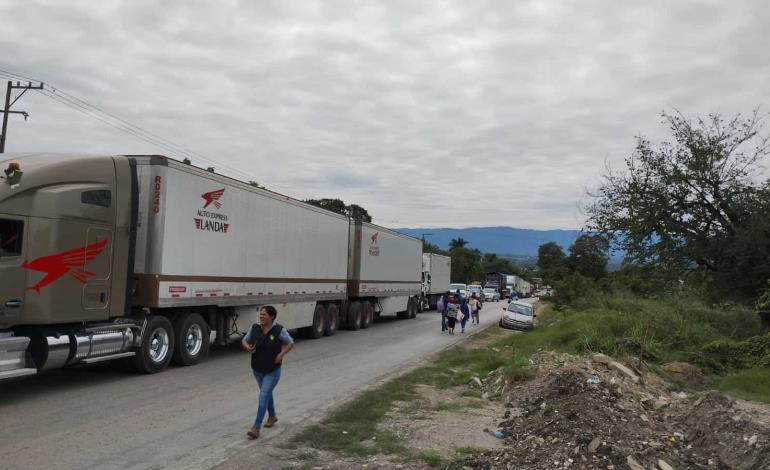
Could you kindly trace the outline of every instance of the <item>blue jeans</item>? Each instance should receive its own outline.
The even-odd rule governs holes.
[[[274,405],[273,391],[279,381],[281,373],[280,367],[274,371],[269,373],[264,373],[252,370],[254,376],[259,386],[260,391],[258,401],[258,407],[257,414],[254,426],[260,429],[266,413],[271,417],[276,417],[276,413]]]

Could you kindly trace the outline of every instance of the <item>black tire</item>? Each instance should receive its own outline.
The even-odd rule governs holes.
[[[374,317],[374,307],[370,301],[363,301],[362,304],[361,327],[363,329],[369,328],[372,325]]]
[[[172,358],[175,365],[184,366],[195,365],[209,354],[210,331],[209,327],[200,314],[196,313],[189,313],[178,316],[174,323],[175,347]]]
[[[317,304],[314,312],[313,319],[313,323],[311,327],[306,328],[306,336],[312,339],[317,339],[323,336],[325,332],[326,328],[326,310],[324,306],[320,304]]]
[[[175,337],[173,328],[171,322],[165,317],[157,315],[150,315],[147,319],[147,324],[143,333],[142,342],[138,350],[135,351],[136,355],[132,357],[132,365],[135,371],[147,374],[151,374],[159,372],[163,370],[169,365],[174,353],[174,341]]]
[[[361,326],[362,314],[362,307],[361,302],[355,301],[350,303],[348,310],[347,321],[346,320],[347,329],[354,331],[358,330]]]
[[[324,334],[327,336],[332,336],[338,330],[339,326],[339,307],[335,304],[328,304],[326,311],[327,318],[326,324],[326,328]]]
[[[427,299],[422,296],[418,298],[418,302],[417,304],[418,306],[417,313],[422,313],[430,308],[427,304]]]

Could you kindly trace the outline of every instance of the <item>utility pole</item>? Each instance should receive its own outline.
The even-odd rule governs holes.
[[[24,116],[25,120],[28,118],[28,114],[24,111],[10,111],[11,106],[17,102],[26,91],[31,90],[42,90],[44,86],[43,82],[33,86],[31,82],[24,84],[17,81],[15,84],[11,81],[7,81],[7,90],[3,112],[2,130],[0,134],[0,153],[4,153],[7,133],[7,127],[9,114],[20,114]],[[11,95],[13,89],[19,89],[23,91],[11,101]]]

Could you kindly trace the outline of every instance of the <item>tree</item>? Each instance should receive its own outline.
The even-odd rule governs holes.
[[[347,205],[342,200],[338,199],[322,198],[324,199],[310,199],[303,201],[309,204],[343,215],[356,219],[362,220],[366,222],[371,222],[373,218],[369,215],[367,210],[360,206],[355,204]]]
[[[609,244],[606,238],[600,235],[591,235],[585,234],[578,237],[569,249],[570,254],[567,260],[567,265],[570,271],[595,280],[602,278],[607,276],[607,264],[608,260]]]
[[[459,282],[466,283],[480,279],[481,271],[480,267],[481,253],[479,250],[473,250],[462,247],[455,247],[448,252],[451,259],[451,278],[452,282]]]
[[[215,173],[215,168],[213,167],[207,167],[206,171],[213,173]]]
[[[482,258],[480,268],[481,273],[493,272],[497,272],[513,274],[517,271],[511,262],[507,259],[498,257],[496,253],[485,253]]]
[[[262,189],[266,189],[265,186],[260,185],[257,181],[251,180],[248,183],[250,186]]]
[[[721,293],[756,294],[770,276],[770,233],[767,221],[770,190],[767,185],[756,181],[760,162],[770,151],[769,136],[763,134],[763,120],[755,111],[749,118],[739,116],[726,120],[716,113],[705,119],[689,120],[680,113],[662,115],[674,141],[655,144],[641,136],[637,138],[635,150],[626,160],[626,171],[620,172],[606,171],[603,182],[588,207],[588,230],[603,234],[625,251],[629,260],[639,264],[652,264],[683,273],[703,273],[713,281],[712,286]],[[746,270],[735,273],[736,264]]]
[[[556,242],[548,242],[538,247],[538,259],[537,264],[542,276],[550,282],[554,280],[559,279],[567,272],[567,258],[561,247]]]
[[[450,240],[449,249],[450,251],[457,248],[461,248],[465,247],[468,243],[468,241],[467,241],[460,237],[460,238]]]
[[[193,164],[192,163],[190,159],[188,158],[184,158],[182,161],[182,163],[189,165]]]
[[[424,241],[423,244],[423,252],[426,253],[433,253],[442,255],[446,256],[448,253],[444,250],[441,249],[436,245],[428,241]]]
[[[361,220],[367,222],[371,222],[372,218],[369,214],[367,210],[360,206],[355,204],[349,204],[346,209],[347,215],[354,219]]]

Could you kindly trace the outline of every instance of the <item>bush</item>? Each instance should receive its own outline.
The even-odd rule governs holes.
[[[570,274],[555,282],[553,287],[555,292],[554,301],[557,305],[576,305],[581,301],[590,300],[598,293],[598,287],[595,281],[579,274]]]
[[[707,369],[718,372],[723,372],[727,370],[744,369],[756,367],[770,367],[770,333],[762,336],[756,336],[743,341],[719,340],[708,343],[695,356],[695,362]]]

